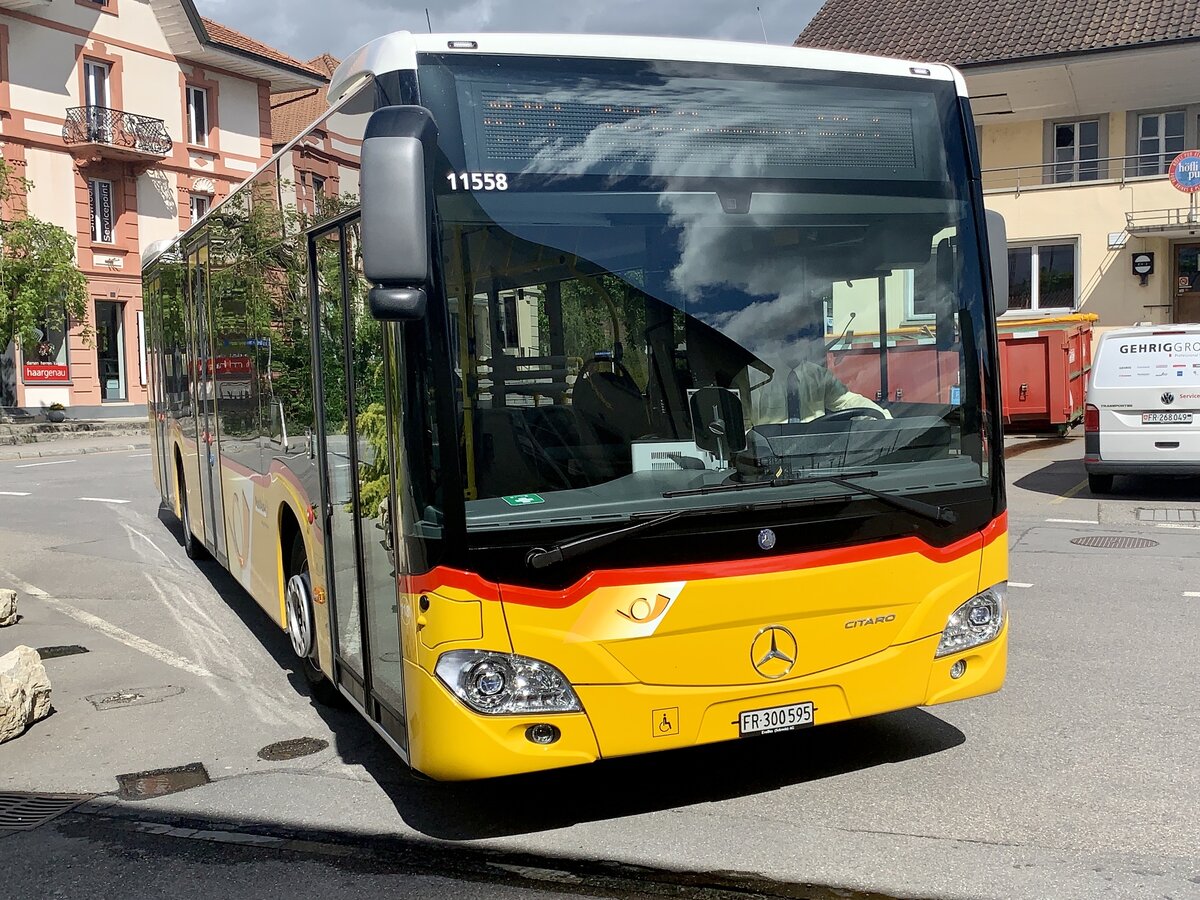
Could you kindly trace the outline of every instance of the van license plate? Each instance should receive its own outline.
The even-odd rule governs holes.
[[[757,734],[768,734],[789,731],[802,727],[814,725],[815,708],[812,701],[741,712],[738,719],[739,737]]]
[[[1141,418],[1142,424],[1192,424],[1193,416],[1192,412],[1148,412],[1142,414]]]

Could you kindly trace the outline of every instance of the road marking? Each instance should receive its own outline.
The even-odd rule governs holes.
[[[103,633],[124,644],[166,664],[197,676],[209,678],[216,678],[212,672],[169,650],[131,633],[84,610],[52,597],[44,591],[6,571],[0,571],[8,581],[24,593],[38,598],[49,606],[85,625]]]
[[[126,504],[132,501],[121,499],[107,498],[97,497],[81,497],[76,500],[83,501],[120,504]]]
[[[1191,530],[1196,530],[1200,529],[1200,524],[1172,523],[1157,523],[1155,527],[1162,528],[1182,529]]]
[[[50,595],[40,589],[20,579],[11,573],[3,572],[9,582],[28,595],[41,598],[46,598]]]
[[[1099,525],[1099,521],[1094,520],[1068,519],[1058,518],[1049,518],[1044,521],[1049,523],[1080,524]]]
[[[30,492],[8,491],[0,491],[0,495],[7,496],[17,496],[19,497],[30,496]]]
[[[1019,588],[1031,588],[1035,586],[1031,583],[1013,582],[1012,581],[1008,582],[1008,587]]]
[[[132,459],[149,457],[152,454],[148,453],[144,453],[140,454],[135,454],[128,457],[128,458]]]
[[[1200,592],[1192,591],[1187,591],[1183,592],[1183,597],[1196,598],[1200,598]]]
[[[1051,501],[1051,505],[1061,504],[1066,500],[1072,498],[1088,485],[1088,481],[1085,479],[1058,497]]]
[[[22,464],[13,467],[18,469],[21,468],[56,465],[76,463],[78,460],[73,459],[69,460],[64,460],[43,462]]]

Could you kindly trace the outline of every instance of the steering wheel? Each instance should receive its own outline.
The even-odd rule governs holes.
[[[826,414],[813,421],[843,421],[861,418],[867,418],[885,421],[886,417],[882,410],[871,407],[858,407],[840,410]]]

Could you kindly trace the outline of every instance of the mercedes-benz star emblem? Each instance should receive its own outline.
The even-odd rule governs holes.
[[[758,545],[761,550],[768,551],[772,549],[776,546],[776,534],[771,528],[764,528],[758,534]]]
[[[773,680],[786,676],[795,665],[798,653],[798,645],[794,636],[786,627],[773,625],[761,630],[752,641],[751,650],[751,661],[754,668],[762,677]]]
[[[1175,398],[1171,392],[1167,391],[1161,395],[1161,402],[1165,405],[1170,405],[1174,402]]]

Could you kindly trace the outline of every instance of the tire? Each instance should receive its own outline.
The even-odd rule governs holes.
[[[1088,483],[1089,491],[1093,494],[1105,494],[1112,493],[1114,477],[1113,475],[1088,474]]]
[[[181,520],[183,535],[183,544],[186,556],[194,561],[205,560],[209,556],[202,543],[196,539],[191,530],[187,496],[184,480],[181,472],[177,472],[177,480],[180,499]]]
[[[324,674],[314,660],[316,644],[311,604],[311,583],[309,579],[309,566],[302,537],[298,534],[294,539],[289,558],[292,575],[287,584],[288,635],[299,663],[298,669],[304,678],[310,693],[317,702],[325,706],[342,706],[345,702],[337,688]],[[307,635],[303,638],[295,627],[294,611],[306,622]]]

